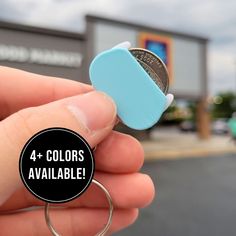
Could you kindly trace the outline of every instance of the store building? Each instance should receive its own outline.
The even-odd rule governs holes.
[[[0,65],[17,68],[41,74],[61,77],[89,83],[88,68],[93,57],[100,52],[109,48],[123,41],[130,41],[133,47],[140,47],[149,49],[158,55],[165,62],[169,72],[170,78],[170,92],[174,93],[176,98],[184,98],[198,101],[198,124],[200,136],[204,138],[209,136],[209,121],[206,102],[207,92],[207,39],[205,38],[177,32],[173,32],[132,23],[114,20],[90,15],[86,17],[86,30],[84,34],[47,29],[4,22],[0,22]]]

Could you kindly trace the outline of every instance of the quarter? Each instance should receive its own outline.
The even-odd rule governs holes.
[[[160,58],[150,51],[145,49],[139,48],[132,48],[128,50],[131,52],[131,53],[143,68],[149,75],[152,79],[159,87],[163,92],[165,94],[167,94],[169,87],[169,77],[167,69],[164,63]]]

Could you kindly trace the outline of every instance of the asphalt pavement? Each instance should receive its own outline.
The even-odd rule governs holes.
[[[155,160],[146,162],[142,171],[150,175],[154,182],[158,193],[153,203],[148,207],[140,211],[139,217],[135,224],[124,230],[114,235],[119,236],[145,235],[152,236],[232,236],[236,235],[236,154],[220,154],[219,156],[199,158],[190,158],[170,160]]]

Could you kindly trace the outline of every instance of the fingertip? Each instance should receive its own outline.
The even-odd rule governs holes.
[[[137,139],[130,135],[126,135],[129,136],[132,147],[134,153],[133,154],[135,158],[133,158],[133,171],[135,172],[139,171],[142,167],[144,163],[144,151],[143,147],[139,141]]]
[[[118,44],[113,47],[114,48],[124,48],[129,49],[131,47],[131,43],[129,41],[125,41],[123,42]]]
[[[112,131],[112,133],[98,145],[95,156],[96,160],[96,169],[99,170],[111,173],[133,173],[139,171],[143,164],[144,160],[144,151],[142,145],[132,136],[115,131]]]
[[[167,101],[165,109],[166,110],[171,104],[173,102],[174,96],[173,94],[167,94],[166,97]]]
[[[130,220],[130,224],[133,224],[137,219],[139,215],[139,209],[137,208],[133,208],[135,209],[131,209],[131,215]]]
[[[128,209],[128,211],[126,219],[126,224],[125,228],[126,227],[133,224],[137,219],[139,214],[139,212],[138,208],[131,208],[133,209]]]
[[[114,125],[116,117],[116,106],[113,100],[109,96],[102,92],[93,91],[88,93],[81,95],[69,98],[66,103],[68,109],[73,115],[87,130],[92,131],[100,130],[112,125]]]
[[[146,207],[151,204],[155,196],[155,187],[153,182],[149,175],[145,174],[142,174],[142,186],[145,186],[145,191],[140,191],[140,203],[139,207],[142,208]]]
[[[139,214],[139,210],[137,208],[133,208],[131,209],[127,209],[119,210],[119,216],[118,215],[114,215],[114,219],[114,224],[112,224],[110,229],[109,232],[112,233],[119,231],[133,224],[137,219]],[[120,217],[119,218],[119,220],[115,219],[116,217]],[[118,224],[116,223],[115,222],[119,222]]]

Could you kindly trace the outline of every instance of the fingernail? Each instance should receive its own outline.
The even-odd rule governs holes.
[[[167,102],[165,108],[165,110],[170,106],[173,101],[174,97],[173,94],[167,94],[166,96]]]
[[[93,91],[88,93],[74,97],[72,99],[67,105],[68,109],[88,131],[94,131],[104,129],[114,124],[116,119],[116,107],[114,102],[109,96],[101,92]]]

